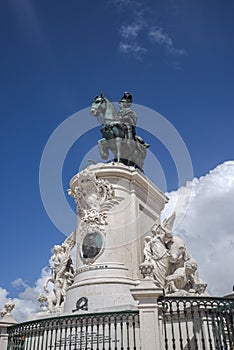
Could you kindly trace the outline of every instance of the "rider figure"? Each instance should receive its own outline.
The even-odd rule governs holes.
[[[136,113],[131,109],[132,101],[132,95],[128,92],[124,92],[124,94],[120,101],[118,102],[120,109],[118,113],[121,122],[122,122],[126,125],[127,129],[127,138],[130,139],[134,139],[135,141],[136,131],[137,116]]]

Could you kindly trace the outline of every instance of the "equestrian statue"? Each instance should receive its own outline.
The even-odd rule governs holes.
[[[147,149],[149,146],[141,137],[136,135],[137,114],[131,109],[132,101],[132,95],[128,92],[124,92],[124,95],[118,103],[120,108],[118,112],[113,104],[105,97],[103,93],[95,97],[91,106],[90,113],[92,116],[97,117],[97,120],[102,124],[101,131],[102,137],[98,142],[101,159],[107,160],[109,156],[109,150],[114,154],[114,162],[120,162],[126,165],[135,167],[142,170]]]

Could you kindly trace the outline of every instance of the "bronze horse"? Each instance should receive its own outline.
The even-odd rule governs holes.
[[[123,163],[126,165],[133,166],[142,170],[143,164],[146,154],[146,150],[149,145],[144,142],[141,138],[130,133],[131,127],[128,123],[124,122],[122,117],[117,112],[113,104],[101,93],[100,96],[96,96],[94,99],[90,109],[90,114],[97,118],[102,125],[101,129],[102,137],[98,143],[101,158],[107,160],[109,156],[109,150],[114,154],[114,161]]]

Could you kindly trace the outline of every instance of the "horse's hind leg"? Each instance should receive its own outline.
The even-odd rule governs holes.
[[[105,142],[102,138],[102,140],[99,140],[98,145],[101,158],[105,160],[108,159],[109,155],[108,148],[106,144],[106,140]]]

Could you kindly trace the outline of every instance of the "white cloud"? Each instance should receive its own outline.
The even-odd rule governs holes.
[[[149,15],[151,9],[147,7],[143,1],[129,0],[110,0],[109,2],[113,5],[123,14],[128,14],[128,23],[122,24],[121,23],[119,31],[121,38],[119,46],[121,54],[132,54],[133,57],[142,59],[143,55],[148,51],[151,52],[145,48],[147,45],[154,44],[162,46],[165,50],[167,54],[176,57],[186,55],[186,51],[175,46],[172,39],[162,26],[158,26],[157,23],[153,26],[151,25],[152,21]],[[175,69],[180,69],[180,65],[179,62],[175,62],[173,65]],[[137,54],[136,56],[136,51],[140,51],[142,55]],[[142,43],[144,39],[144,48]]]
[[[43,286],[45,281],[50,275],[50,270],[47,268],[43,268],[40,276],[33,287],[29,286],[21,277],[11,283],[16,288],[23,288],[23,291],[19,293],[18,298],[13,298],[13,302],[15,303],[15,307],[13,311],[12,310],[12,315],[17,322],[22,322],[32,318],[33,315],[40,310],[40,306],[37,300],[39,294],[43,292]],[[0,287],[0,310],[4,309],[4,306],[8,299],[8,292],[4,289]]]
[[[21,287],[25,288],[28,287],[28,286],[25,281],[21,278],[19,278],[15,280],[11,283],[13,287],[17,288]]]
[[[138,59],[142,59],[143,55],[148,51],[143,47],[139,45],[139,44],[135,42],[131,43],[123,42],[121,41],[119,45],[119,49],[121,53],[133,55]]]
[[[138,59],[142,59],[143,55],[147,52],[146,48],[143,47],[140,42],[139,36],[143,31],[145,26],[145,22],[143,16],[143,11],[139,10],[139,11],[136,10],[132,12],[132,22],[125,24],[121,25],[120,28],[119,33],[120,31],[121,40],[119,44],[119,49],[122,54],[126,54],[131,55]]]
[[[176,56],[186,55],[187,54],[186,50],[182,49],[180,49],[173,47],[168,47],[167,49],[168,53],[173,55]]]
[[[7,298],[8,294],[7,290],[4,290],[6,289],[0,287],[0,311],[2,311],[4,307],[4,306],[8,299]]]
[[[120,29],[120,32],[121,36],[125,39],[135,38],[137,37],[139,33],[142,28],[142,25],[140,23],[136,23],[134,24],[122,25]]]
[[[36,313],[40,311],[40,305],[37,299],[41,293],[46,294],[44,290],[44,285],[47,278],[51,276],[51,271],[49,267],[45,267],[41,269],[41,273],[34,286],[30,286],[26,281],[21,278],[19,278],[12,282],[12,284],[16,289],[23,290],[19,292],[19,293],[17,298],[13,298],[13,302],[15,303],[15,307],[13,311],[12,310],[12,315],[17,322],[23,322],[32,319]],[[4,289],[0,287],[0,311],[3,310],[5,304],[10,296],[8,292]],[[72,259],[75,263],[75,249],[73,249],[72,254]],[[50,266],[53,265],[52,259],[50,257],[49,264]],[[48,289],[51,290],[53,285],[49,284]]]
[[[233,209],[234,205],[234,161],[229,161],[218,166],[206,175],[198,179],[194,179],[185,186],[174,192],[167,194],[171,200],[165,209],[164,216],[168,216],[175,207],[177,215],[177,219],[175,225],[175,234],[178,234],[186,243],[191,253],[198,262],[200,274],[203,280],[208,281],[208,288],[211,294],[221,296],[230,292],[234,283],[234,272],[232,267],[234,260],[234,213]]]
[[[187,54],[185,53],[187,52],[183,49],[179,49],[174,46],[172,38],[168,35],[162,27],[151,27],[148,34],[151,41],[166,48],[167,52],[172,55],[179,56]]]
[[[122,10],[124,8],[129,7],[134,8],[139,6],[140,5],[141,7],[141,3],[137,2],[139,1],[133,0],[110,0],[109,2],[115,6],[118,10]]]
[[[167,33],[165,33],[161,27],[154,27],[150,29],[149,34],[150,39],[154,42],[158,44],[163,45],[172,46],[173,43],[172,40]]]

